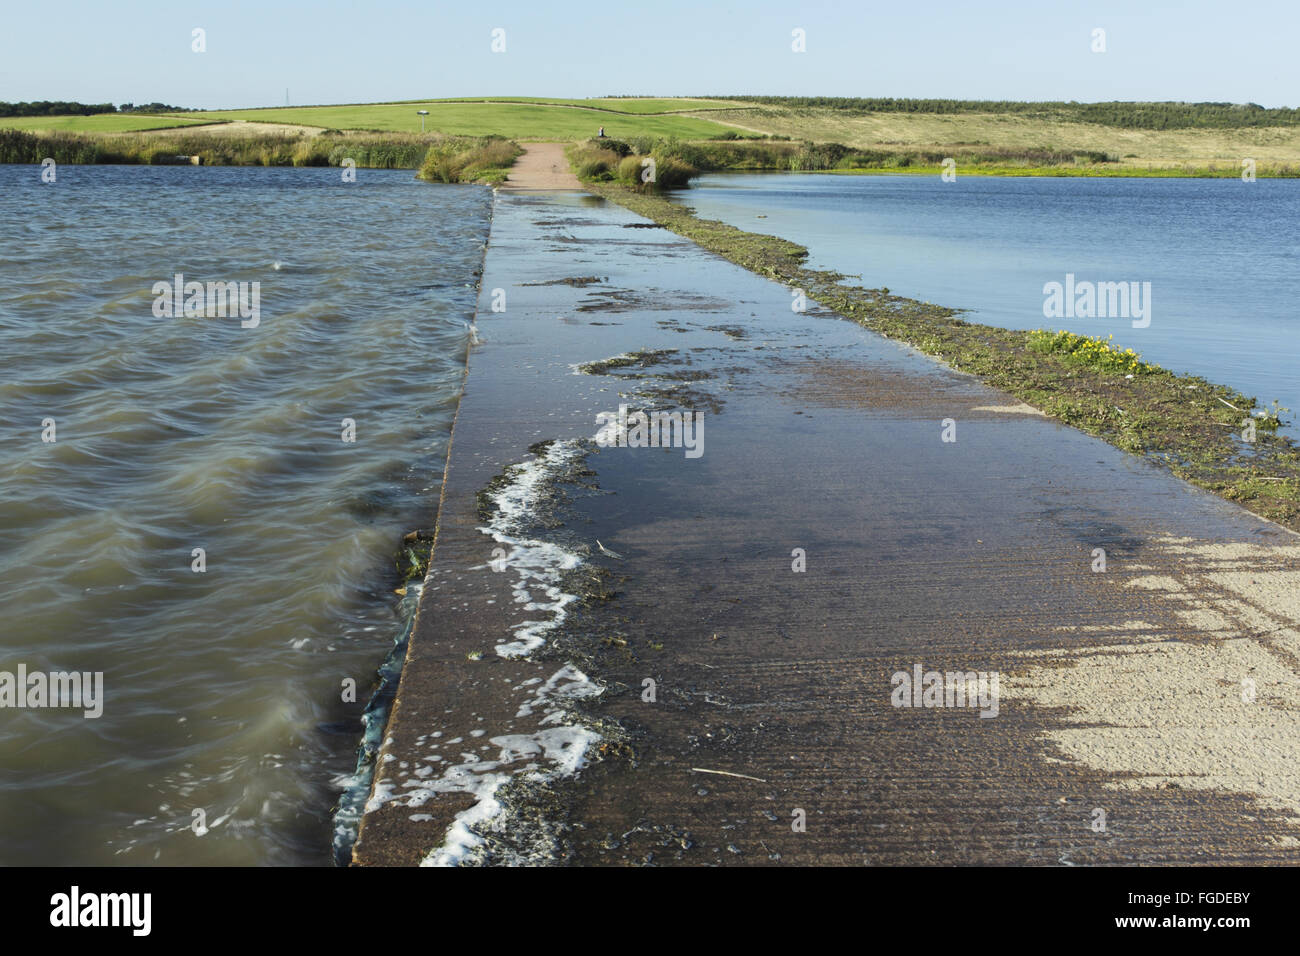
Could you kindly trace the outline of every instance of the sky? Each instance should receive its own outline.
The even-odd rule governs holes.
[[[490,2],[459,3],[219,2],[65,0],[57,4],[7,4],[0,35],[0,101],[158,102],[204,109],[285,105],[331,104],[464,96],[742,95],[773,94],[1031,100],[1185,100],[1300,107],[1300,0],[1263,0],[1247,3],[1080,0],[856,0],[616,0],[602,3]],[[793,52],[793,30],[804,30],[806,51]],[[493,30],[504,30],[504,52],[492,52]],[[1105,30],[1105,52],[1092,52],[1096,29]],[[193,30],[204,30],[205,52],[193,51]]]

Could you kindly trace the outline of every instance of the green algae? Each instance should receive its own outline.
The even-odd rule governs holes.
[[[678,353],[677,349],[663,349],[661,350],[641,350],[594,362],[584,363],[578,366],[579,373],[591,375],[603,375],[615,370],[633,368],[647,369]]]

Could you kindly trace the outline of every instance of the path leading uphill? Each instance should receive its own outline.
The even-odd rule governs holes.
[[[535,190],[577,190],[582,186],[572,171],[565,155],[563,143],[528,143],[524,145],[524,152],[516,161],[502,187],[506,189]]]
[[[1296,863],[1300,855],[1300,537],[828,311],[792,312],[790,292],[590,194],[499,194],[469,369],[449,457],[436,546],[354,859],[361,864],[572,862],[584,864]],[[600,447],[590,440],[611,416],[639,438],[639,411],[700,414],[692,431],[661,423],[667,447]],[[547,160],[542,143],[520,177]]]

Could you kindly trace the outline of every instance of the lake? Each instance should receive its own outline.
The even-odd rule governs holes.
[[[474,314],[492,203],[488,188],[417,183],[411,171],[356,170],[356,182],[344,182],[339,169],[64,166],[45,184],[38,166],[0,166],[0,216],[6,224],[0,252],[0,513],[0,671],[102,673],[102,714],[66,707],[0,709],[0,862],[7,864],[330,864],[334,806],[352,779],[365,706],[380,666],[401,636],[414,596],[398,597],[394,556],[406,531],[431,527]],[[166,314],[169,295],[154,290],[179,274],[188,282],[257,283],[257,317]]]

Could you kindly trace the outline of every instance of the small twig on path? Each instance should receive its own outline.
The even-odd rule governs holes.
[[[693,772],[697,772],[724,776],[766,783],[767,781],[761,778],[725,771],[700,768],[689,768]]]

